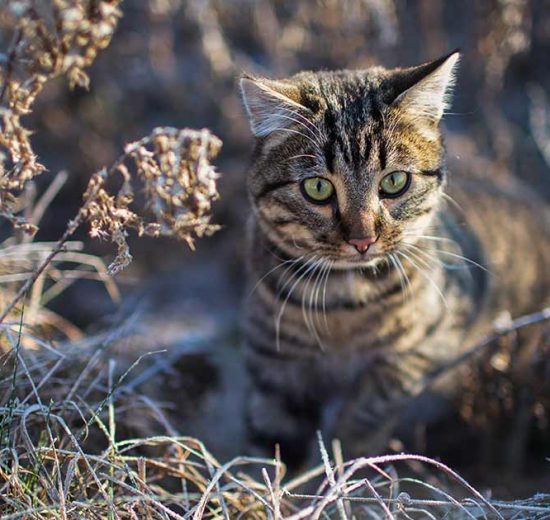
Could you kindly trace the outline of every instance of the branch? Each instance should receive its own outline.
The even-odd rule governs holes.
[[[481,352],[488,346],[492,344],[498,339],[503,336],[524,327],[550,320],[550,307],[546,307],[540,311],[530,314],[524,315],[504,325],[500,325],[496,328],[495,332],[487,336],[481,341],[470,348],[443,366],[430,373],[422,383],[421,391],[434,383],[436,379],[470,359]]]
[[[69,239],[85,220],[87,213],[88,207],[95,201],[95,197],[101,188],[101,184],[94,187],[96,191],[83,203],[74,219],[69,222],[65,231],[50,253],[36,269],[33,274],[29,277],[16,294],[12,300],[4,310],[0,316],[0,322],[1,324],[13,309],[25,295],[48,266],[59,253],[63,251],[66,243]],[[126,152],[116,160],[108,171],[108,174],[112,174],[124,161],[127,156]]]
[[[24,296],[56,256],[63,250],[66,243],[83,222],[90,222],[90,236],[111,239],[118,248],[116,257],[109,267],[110,274],[114,274],[129,264],[132,258],[126,241],[127,229],[135,229],[140,237],[144,234],[155,237],[168,236],[185,241],[193,248],[194,236],[209,235],[219,228],[211,223],[211,203],[218,198],[216,182],[218,175],[210,162],[217,154],[221,146],[221,141],[207,130],[198,131],[165,127],[154,128],[151,134],[135,142],[127,144],[122,155],[107,169],[102,169],[91,177],[84,195],[84,202],[74,219],[69,222],[67,228],[50,253],[26,281],[0,316],[0,324]],[[147,218],[130,206],[134,199],[133,178],[125,164],[126,160],[133,161],[138,178],[143,183],[146,201],[145,213],[149,207]],[[123,184],[117,194],[113,195],[107,191],[106,182],[117,173],[123,175]]]

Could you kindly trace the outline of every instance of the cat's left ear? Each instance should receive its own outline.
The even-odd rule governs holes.
[[[299,88],[289,82],[255,78],[245,76],[240,79],[240,88],[244,104],[249,117],[251,130],[256,137],[265,137],[278,130],[286,129],[298,120],[297,114],[307,115],[311,112],[300,103],[301,97],[301,92]]]
[[[392,79],[394,90],[397,94],[391,104],[402,110],[406,111],[414,117],[436,125],[438,124],[444,113],[451,105],[452,89],[455,83],[457,66],[460,56],[459,52],[455,50],[450,54],[431,62],[398,71]]]

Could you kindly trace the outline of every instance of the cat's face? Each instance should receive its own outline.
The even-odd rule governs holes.
[[[249,189],[258,223],[272,242],[289,256],[329,261],[333,268],[363,267],[390,258],[399,248],[408,247],[426,233],[439,202],[444,181],[443,149],[438,125],[446,105],[458,54],[454,53],[447,57],[415,68],[394,70],[372,69],[357,72],[303,73],[282,82],[247,78],[240,80],[243,96],[257,142],[254,160],[249,179]]]

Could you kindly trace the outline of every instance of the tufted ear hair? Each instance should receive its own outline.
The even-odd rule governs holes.
[[[455,83],[457,65],[460,55],[456,50],[450,54],[431,62],[414,67],[398,70],[390,76],[391,85],[390,90],[392,99],[390,104],[407,112],[415,118],[437,125],[445,112],[451,104],[452,89]]]
[[[300,103],[301,93],[298,87],[288,82],[248,77],[241,77],[240,82],[240,90],[248,116],[252,133],[257,137],[265,137],[277,130],[286,129],[298,121],[295,113],[304,114],[311,111]]]

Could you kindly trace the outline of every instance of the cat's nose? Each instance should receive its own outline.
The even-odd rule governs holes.
[[[377,239],[377,237],[365,237],[363,238],[353,238],[348,240],[349,244],[354,246],[358,252],[362,254],[366,252],[369,248]]]

